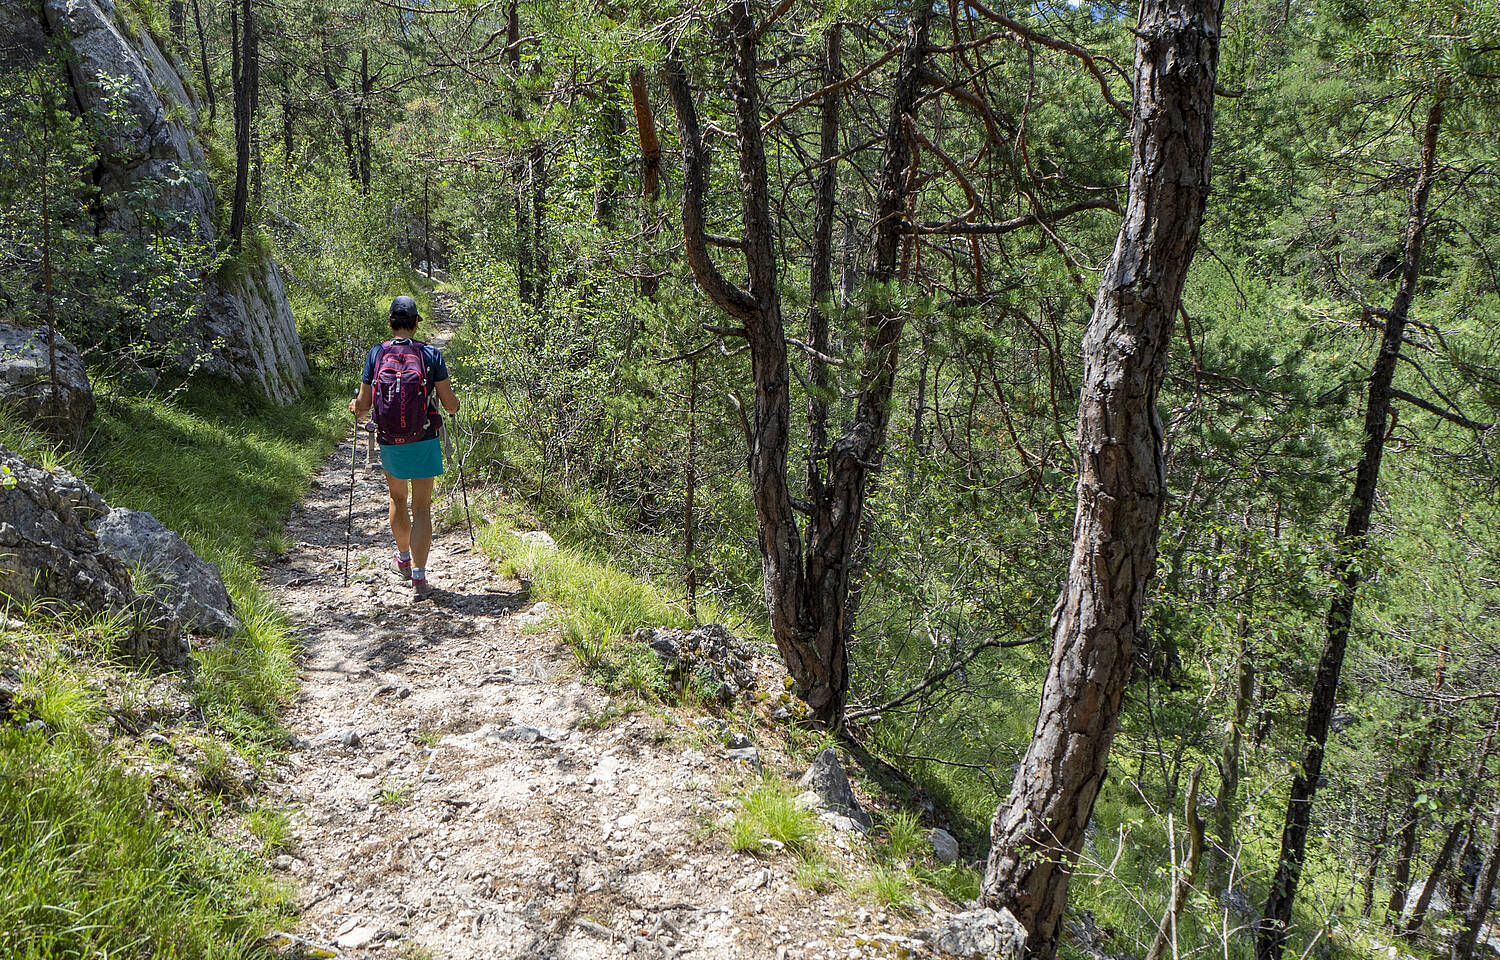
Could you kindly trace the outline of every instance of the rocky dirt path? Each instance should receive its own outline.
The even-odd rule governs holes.
[[[835,958],[891,955],[897,942],[875,907],[854,902],[840,892],[816,894],[797,883],[791,858],[764,860],[731,852],[710,825],[754,773],[686,721],[667,712],[608,722],[606,696],[579,678],[571,655],[511,582],[499,578],[491,561],[469,548],[465,531],[439,531],[428,566],[435,596],[414,603],[408,586],[382,567],[393,547],[385,528],[384,480],[359,464],[356,475],[350,586],[341,585],[351,448],[347,441],[330,458],[286,530],[294,547],[267,570],[267,580],[293,618],[305,644],[304,687],[285,721],[296,738],[282,789],[296,812],[294,843],[275,863],[299,888],[300,936],[352,956],[467,958]],[[452,334],[440,323],[436,343]]]

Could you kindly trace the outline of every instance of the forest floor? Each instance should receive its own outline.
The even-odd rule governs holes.
[[[610,696],[583,676],[572,653],[516,583],[498,576],[496,562],[470,547],[463,530],[438,531],[427,568],[435,593],[421,602],[388,567],[385,484],[357,444],[350,584],[342,576],[352,446],[346,441],[331,456],[287,526],[290,550],[267,567],[266,580],[296,626],[304,648],[304,687],[284,718],[295,745],[273,791],[294,809],[294,838],[274,863],[297,887],[301,926],[283,941],[288,955],[332,947],[346,956],[465,958],[602,957],[833,958],[910,955],[910,930],[933,906],[920,898],[902,914],[840,886],[817,894],[798,880],[799,863],[789,852],[762,857],[731,850],[716,824],[761,777],[747,762],[734,760],[686,711],[665,708],[627,715],[610,711]],[[833,835],[826,842],[852,872],[863,840]],[[761,747],[767,767],[792,764]],[[453,330],[441,324],[433,342],[445,343]]]

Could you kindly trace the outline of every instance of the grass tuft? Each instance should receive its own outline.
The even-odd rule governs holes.
[[[772,776],[764,776],[750,791],[739,798],[739,805],[729,826],[729,843],[732,849],[744,852],[763,852],[763,839],[771,839],[783,844],[786,850],[804,862],[813,862],[820,859],[816,841],[821,828],[815,812],[796,808],[794,794],[788,784]]]

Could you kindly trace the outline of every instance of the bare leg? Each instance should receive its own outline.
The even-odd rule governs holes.
[[[387,472],[386,477],[390,501],[389,510],[389,523],[398,551],[405,552],[409,550],[412,527],[407,504],[408,481],[394,477]],[[430,498],[431,481],[424,481],[429,484],[428,497]],[[424,560],[427,547],[425,542],[423,546]],[[430,540],[430,520],[427,536]]]
[[[411,480],[411,508],[410,537],[413,567],[425,568],[429,553],[432,537],[431,501],[435,478]]]

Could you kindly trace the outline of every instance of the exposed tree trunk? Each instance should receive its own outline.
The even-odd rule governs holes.
[[[249,194],[249,181],[254,112],[257,99],[258,75],[258,34],[251,0],[238,0],[238,17],[231,6],[232,68],[234,85],[235,179],[229,233],[231,248],[237,252],[240,248],[246,223]]]
[[[513,171],[514,186],[517,293],[519,302],[533,303],[531,254],[532,230],[528,215],[528,187],[534,172],[526,161],[517,161]],[[508,60],[516,83],[519,84],[520,55],[520,32],[518,0],[511,0],[507,13],[507,28]],[[512,118],[518,122],[524,119],[524,111],[518,91],[512,110]]]
[[[548,159],[544,146],[533,147],[528,163],[531,185],[532,227],[533,235],[531,250],[534,266],[531,295],[531,303],[539,319],[545,309],[550,277],[550,261],[546,230],[546,212],[548,176]]]
[[[1418,828],[1422,817],[1422,809],[1418,806],[1417,799],[1428,772],[1431,750],[1431,727],[1421,743],[1409,777],[1406,809],[1399,836],[1396,857],[1392,866],[1390,895],[1385,920],[1387,927],[1393,930],[1399,930],[1411,881],[1411,867],[1419,846]]]
[[[1146,960],[1160,960],[1169,943],[1174,944],[1173,957],[1177,955],[1176,945],[1178,919],[1192,889],[1202,857],[1204,842],[1204,824],[1197,810],[1198,791],[1203,768],[1200,764],[1190,776],[1184,799],[1184,824],[1189,832],[1189,843],[1185,859],[1180,866],[1175,866],[1169,904],[1152,945],[1146,956]]]
[[[1404,929],[1404,934],[1410,936],[1420,929],[1429,908],[1431,900],[1444,872],[1454,853],[1469,821],[1465,818],[1460,818],[1454,823],[1435,857],[1427,878],[1407,920]]]
[[[603,149],[605,165],[595,200],[595,216],[606,229],[614,229],[620,194],[621,170],[620,144],[625,132],[625,119],[616,101],[610,99],[603,109],[604,131],[604,142]]]
[[[1236,855],[1235,827],[1239,811],[1239,787],[1244,730],[1249,718],[1254,689],[1255,669],[1250,643],[1250,624],[1249,613],[1254,607],[1254,588],[1247,591],[1244,610],[1239,613],[1236,626],[1238,645],[1237,680],[1233,713],[1218,763],[1220,786],[1214,810],[1214,815],[1220,848],[1219,854],[1215,859],[1219,868],[1232,863]]]
[[[358,145],[358,178],[361,195],[368,195],[370,190],[371,176],[371,144],[370,133],[369,100],[373,82],[369,73],[367,48],[362,48],[360,54],[360,95],[356,110]]]
[[[294,115],[291,96],[292,79],[290,75],[285,80],[282,95],[281,107],[282,113],[282,132],[284,163],[288,177],[289,175],[294,153]]]
[[[730,91],[736,117],[744,252],[749,281],[746,289],[725,280],[707,250],[704,205],[706,173],[696,110],[682,65],[674,58],[668,62],[667,79],[678,118],[684,169],[683,225],[687,258],[699,285],[714,303],[741,323],[750,351],[755,400],[748,430],[750,483],[755,505],[769,619],[778,648],[814,721],[831,730],[841,730],[846,697],[849,579],[861,522],[868,476],[882,453],[904,317],[873,296],[864,316],[866,339],[860,392],[850,428],[830,448],[828,481],[821,499],[810,505],[806,555],[788,480],[790,374],[778,282],[778,264],[768,191],[756,53],[759,34],[744,0],[729,5],[729,40],[735,61]],[[894,83],[878,190],[875,238],[867,274],[873,288],[894,279],[898,244],[904,228],[911,153],[907,125],[917,102],[919,66],[926,55],[930,2],[922,2],[913,10]]]
[[[186,45],[186,20],[184,0],[171,0],[168,4],[169,23],[172,35],[180,47]]]
[[[1349,515],[1339,546],[1335,591],[1326,620],[1327,637],[1310,696],[1305,730],[1306,754],[1294,778],[1288,798],[1278,864],[1258,933],[1256,950],[1258,960],[1280,960],[1305,857],[1305,847],[1352,620],[1357,590],[1363,576],[1369,529],[1384,448],[1393,379],[1409,310],[1420,274],[1423,239],[1427,223],[1427,202],[1435,177],[1435,155],[1443,114],[1443,100],[1437,99],[1427,113],[1420,167],[1410,200],[1399,289],[1387,314],[1381,347],[1370,377],[1364,427],[1364,446],[1358,466]]]
[[[639,66],[631,70],[629,84],[640,146],[642,194],[647,203],[643,212],[644,224],[643,249],[648,251],[656,233],[657,207],[660,197],[661,147],[649,98],[644,72]],[[640,294],[645,299],[654,300],[658,294],[660,282],[652,273],[653,263],[648,256],[640,271]]]
[[[1220,0],[1142,0],[1135,52],[1135,105],[1131,126],[1132,153],[1126,214],[1084,340],[1084,371],[1079,412],[1077,505],[1069,573],[1052,616],[1053,649],[1033,738],[1014,779],[1010,796],[996,811],[982,899],[988,907],[1009,909],[1028,931],[1027,953],[1042,960],[1056,954],[1068,885],[1104,775],[1144,611],[1147,585],[1152,574],[1165,489],[1163,442],[1156,402],[1184,282],[1194,254],[1210,184],[1212,123],[1221,13]]]
[[[1368,918],[1372,915],[1375,881],[1389,841],[1390,789],[1391,781],[1394,776],[1394,768],[1388,771],[1382,794],[1380,818],[1376,837],[1371,846],[1370,858],[1363,883],[1362,917]]]
[[[345,92],[331,65],[332,56],[326,32],[319,33],[321,71],[325,86],[329,92],[332,112],[342,141],[350,183],[360,188],[360,170],[354,126],[351,122],[345,105]]]
[[[1473,952],[1479,931],[1487,919],[1497,877],[1500,872],[1500,800],[1495,808],[1487,855],[1476,883],[1474,894],[1467,911],[1464,924],[1456,936],[1452,946],[1451,960],[1472,960]]]
[[[433,278],[433,257],[431,241],[430,176],[424,173],[423,188],[423,245],[425,274],[430,282]]]
[[[829,366],[822,358],[829,350],[829,321],[824,306],[832,295],[832,240],[836,207],[839,116],[842,94],[834,93],[822,97],[820,124],[820,169],[815,183],[813,201],[814,209],[810,272],[810,303],[808,317],[808,338],[814,353],[809,359],[811,385],[808,391],[807,496],[812,503],[821,498],[823,490],[823,471],[821,467],[827,442],[828,397],[832,388]],[[841,23],[829,25],[825,38],[820,87],[828,88],[842,80],[841,51]]]
[[[202,80],[209,107],[209,118],[211,122],[216,119],[217,108],[215,92],[211,74],[207,49],[207,40],[204,28],[200,5],[200,0],[193,0],[193,9],[195,28],[198,37]]]

